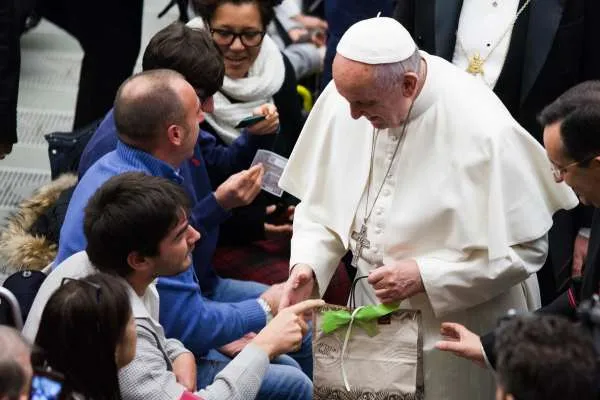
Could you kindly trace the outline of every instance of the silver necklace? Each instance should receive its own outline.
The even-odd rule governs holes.
[[[367,189],[363,222],[359,231],[352,231],[351,238],[355,240],[356,244],[351,263],[352,267],[358,268],[358,260],[362,257],[363,249],[370,249],[370,242],[367,237],[367,224],[384,185],[389,175],[395,159],[401,148],[401,144],[404,143],[407,126],[414,103],[414,100],[410,106],[406,119],[404,122],[401,134],[380,186],[376,193],[374,201],[370,208],[368,207],[372,180],[375,148],[380,130],[373,128],[373,137],[371,151],[369,175],[367,185]]]

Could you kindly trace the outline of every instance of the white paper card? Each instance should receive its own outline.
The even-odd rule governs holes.
[[[259,149],[256,154],[252,163],[253,166],[259,163],[263,164],[265,171],[261,187],[265,191],[279,197],[282,197],[283,190],[278,185],[279,180],[287,163],[288,159],[270,151],[262,149]]]

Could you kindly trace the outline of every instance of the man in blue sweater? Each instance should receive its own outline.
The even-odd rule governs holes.
[[[183,185],[194,202],[189,222],[210,241],[218,225],[228,215],[227,210],[251,201],[259,191],[262,177],[262,165],[232,176],[213,193],[209,183],[202,151],[198,145],[198,123],[203,119],[203,109],[212,107],[210,96],[201,101],[195,89],[178,73],[170,70],[150,70],[128,79],[120,88],[116,98],[113,116],[120,137],[115,150],[104,155],[88,169],[75,189],[61,233],[58,263],[74,252],[85,249],[86,244],[82,228],[84,206],[100,185],[112,176],[128,171],[139,171],[166,178]],[[261,329],[272,316],[271,310],[277,310],[281,290],[276,286],[268,289],[258,297],[257,293],[235,302],[210,301],[203,298],[194,267],[173,277],[159,279],[158,287],[161,298],[160,321],[165,328],[167,337],[177,337],[197,356],[200,376],[209,381],[225,366],[229,359],[214,349]],[[297,369],[271,365],[263,385],[267,385],[269,396],[284,398],[291,383],[306,377]],[[281,362],[294,365],[294,360],[285,357]],[[199,258],[194,254],[194,263]]]

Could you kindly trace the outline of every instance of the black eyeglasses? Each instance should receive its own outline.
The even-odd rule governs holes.
[[[96,298],[96,302],[99,303],[100,301],[101,290],[101,286],[97,284],[90,282],[86,280],[67,277],[63,277],[61,281],[61,286],[69,282],[77,282],[80,284],[86,285],[86,286],[90,287],[95,290]]]
[[[251,31],[235,32],[231,30],[219,29],[212,29],[211,27],[210,31],[213,39],[216,44],[220,46],[231,46],[237,37],[239,38],[243,46],[248,47],[256,47],[260,45],[266,33],[265,31]]]

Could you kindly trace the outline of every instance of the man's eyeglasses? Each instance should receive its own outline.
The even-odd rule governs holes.
[[[95,292],[96,298],[96,302],[99,303],[100,301],[101,290],[101,286],[83,279],[79,279],[67,277],[63,277],[61,281],[61,286],[69,282],[77,282],[78,284],[86,286],[93,289]]]
[[[581,160],[572,162],[564,166],[560,166],[556,164],[552,161],[550,161],[551,165],[551,169],[554,179],[558,180],[562,179],[563,175],[566,174],[569,168],[576,165],[586,164],[598,156],[598,154],[594,154]]]
[[[239,38],[243,46],[248,47],[256,47],[260,45],[266,33],[265,31],[253,31],[235,32],[230,30],[220,29],[210,29],[211,34],[214,41],[217,45],[222,46],[231,46],[237,37]]]

